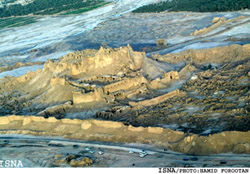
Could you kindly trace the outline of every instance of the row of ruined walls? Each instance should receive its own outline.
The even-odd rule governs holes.
[[[212,25],[206,28],[206,27],[202,29],[198,30],[196,30],[192,33],[190,33],[190,36],[194,36],[207,34],[208,33],[216,29],[222,25],[228,23],[232,22],[236,22],[238,20],[246,18],[245,16],[239,16],[239,17],[227,20],[226,19],[225,17],[214,17],[211,22],[212,22]]]
[[[137,77],[133,78],[128,78],[109,85],[106,85],[103,89],[101,88],[97,88],[92,92],[87,93],[86,94],[84,90],[78,91],[72,91],[73,99],[73,103],[76,104],[92,102],[101,101],[105,102],[108,94],[110,98],[113,98],[117,96],[115,95],[109,95],[112,93],[123,90],[134,89],[123,94],[124,95],[128,94],[129,95],[140,92],[140,89],[139,89],[135,91],[134,87],[135,88],[137,89],[137,87],[143,86],[143,84],[147,84],[147,80],[142,76]],[[162,81],[167,82],[179,78],[178,73],[179,72],[173,71],[170,72],[163,75]],[[51,79],[51,83],[50,83],[52,87],[58,85],[66,85],[67,81],[63,78],[56,77]],[[164,98],[168,97],[171,93],[170,94],[166,94],[166,97],[161,97],[159,98]],[[143,105],[149,101],[144,101]],[[158,101],[160,99],[153,99]],[[142,89],[146,88],[145,85]],[[162,102],[161,99],[160,102]],[[153,102],[148,102],[151,103]]]
[[[95,92],[85,93],[80,91],[78,92],[73,92],[73,103],[76,104],[84,103],[89,102],[95,102],[100,101],[105,102],[113,100],[117,96],[115,95],[108,95],[104,94],[101,88],[97,88],[99,89],[94,91]],[[129,102],[130,106],[135,107],[150,106],[158,104],[163,102],[170,98],[177,96],[181,93],[180,92],[178,89],[165,94],[148,100],[144,100],[139,102]],[[138,88],[140,89],[134,91],[131,93],[126,93],[122,95],[128,95],[129,98],[129,95],[133,96],[133,95],[138,93],[141,91],[145,90],[145,87],[141,88]],[[119,97],[118,95],[117,97]]]
[[[145,100],[137,102],[129,102],[129,105],[133,107],[139,107],[148,106],[152,106],[163,102],[170,98],[177,96],[181,93],[180,92],[177,88],[177,90],[172,91],[168,93],[154,98],[147,100]]]
[[[126,127],[123,123],[119,122],[108,121],[98,120],[89,120],[69,119],[56,119],[55,117],[51,117],[47,118],[35,116],[22,116],[10,115],[12,116],[8,116],[0,117],[0,126],[3,125],[7,125],[14,121],[18,121],[22,122],[21,126],[25,126],[33,123],[34,122],[47,124],[52,123],[56,123],[58,126],[62,124],[67,124],[80,125],[82,130],[91,130],[92,127],[95,126],[105,129],[119,129],[124,128],[122,129],[127,129],[127,131],[136,132],[141,132],[145,131],[149,133],[159,134],[163,133],[164,129],[165,128],[157,127],[134,127],[130,125]],[[19,127],[15,128],[18,129],[18,128]]]
[[[98,88],[93,91],[94,92],[85,93],[85,91],[74,91],[72,92],[73,96],[73,103],[76,104],[92,102],[101,101],[107,101],[104,98],[103,90],[100,88]]]
[[[91,102],[100,101],[106,101],[104,97],[104,95],[112,93],[123,90],[126,90],[139,87],[143,84],[147,84],[149,82],[143,76],[139,76],[139,77],[132,78],[128,78],[123,80],[119,79],[120,81],[111,84],[104,87],[103,88],[103,92],[101,88],[97,88],[92,92],[87,93],[80,91],[82,92],[72,92],[73,100],[75,104]],[[65,69],[65,67],[69,67],[71,65],[65,65],[70,62],[61,62],[57,63],[52,61],[49,61],[45,64],[44,69],[56,70],[61,71],[60,68]],[[164,74],[161,80],[161,82],[165,83],[175,79],[178,79],[178,72],[172,71],[174,72],[169,72]],[[58,85],[60,85],[65,86],[68,81],[63,78],[55,77],[56,78],[52,78],[50,83],[52,87]],[[124,47],[126,48],[122,48],[118,51],[113,51],[115,55],[119,53],[119,52],[123,52],[123,54],[129,54],[126,56],[131,56],[133,57],[138,55],[130,48],[128,47]],[[97,57],[107,53],[107,51],[112,52],[112,51],[101,48],[97,53],[96,55]],[[91,78],[86,80],[107,80],[106,79],[106,77],[100,78],[97,76],[92,76]],[[113,76],[111,80],[115,80]],[[140,58],[137,60],[141,60]],[[155,85],[158,86],[160,85]]]
[[[79,81],[82,82],[86,82],[84,83],[97,81],[100,82],[105,83],[109,83],[113,81],[119,81],[123,79],[120,77],[108,75],[104,76],[94,76],[87,78],[86,78],[82,80]]]
[[[159,127],[140,127],[126,126],[120,122],[93,120],[63,119],[59,120],[53,117],[48,118],[32,116],[17,116],[13,115],[9,116],[0,117],[0,130],[1,134],[27,134],[45,136],[60,136],[68,138],[83,140],[111,142],[132,143],[143,143],[155,145],[188,154],[197,155],[206,155],[220,153],[230,153],[228,152],[250,154],[250,131],[247,132],[233,131],[224,132],[207,136],[200,136],[196,134],[185,134],[182,132],[172,130]]]
[[[158,89],[166,86],[163,86],[168,83],[173,81],[174,80],[178,80],[179,78],[179,73],[176,71],[169,71],[171,72],[167,72],[163,74],[161,78],[157,78],[157,79],[151,81],[149,85],[150,88],[153,89]]]
[[[250,48],[250,44],[241,45],[235,44],[233,44],[229,46],[210,48],[206,49],[194,50],[186,50],[182,52],[178,53],[169,53],[165,55],[161,55],[157,54],[152,55],[152,59],[157,59],[161,61],[173,64],[180,63],[181,63],[188,60],[198,65],[200,64],[213,63],[219,63],[217,64],[224,63],[234,61],[243,60],[250,57],[249,56]]]
[[[139,86],[144,83],[147,83],[147,81],[143,76],[139,76],[141,77],[129,78],[125,79],[115,83],[109,84],[111,85],[106,85],[104,88],[104,92],[106,93],[110,93],[115,92],[121,90],[126,90],[133,87]]]

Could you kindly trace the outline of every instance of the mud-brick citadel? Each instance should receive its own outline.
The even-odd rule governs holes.
[[[72,98],[73,104],[77,104],[93,102],[102,102],[111,103],[118,99],[132,98],[137,95],[147,92],[148,89],[157,89],[172,81],[180,79],[177,71],[164,72],[161,77],[154,80],[146,79],[143,73],[143,65],[147,59],[145,53],[133,51],[131,47],[129,46],[115,49],[109,48],[105,50],[102,46],[98,51],[90,50],[86,50],[81,52],[71,53],[65,56],[65,58],[58,62],[47,61],[42,72],[50,71],[54,76],[50,81],[50,87],[63,86],[70,86],[75,88],[72,91]],[[154,98],[154,103],[162,102],[168,98],[178,94],[178,92],[174,92],[169,95],[164,95],[159,98]],[[146,101],[135,104],[131,102],[131,106],[142,104],[143,105],[147,105],[146,103],[151,101]]]

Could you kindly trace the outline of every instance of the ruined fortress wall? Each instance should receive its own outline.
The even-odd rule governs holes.
[[[91,120],[91,122],[97,126],[104,128],[116,129],[120,128],[125,127],[123,123],[119,122],[108,121],[96,120]]]
[[[73,102],[74,104],[85,103],[99,101],[105,101],[103,94],[103,90],[100,88],[97,89],[96,88],[94,92],[85,93],[79,92],[72,92],[73,96]]]
[[[52,73],[57,74],[63,72],[63,71],[71,69],[71,64],[68,62],[64,62],[64,59],[63,59],[59,62],[51,60],[47,60],[44,65],[43,70],[43,72],[47,71],[54,72]]]
[[[106,85],[104,88],[104,92],[106,93],[110,92],[109,93],[115,92],[121,90],[127,90],[127,89],[139,86],[144,83],[147,83],[147,81],[143,76],[139,76],[141,77],[129,78],[115,83],[109,84],[111,85]]]
[[[18,82],[25,82],[33,78],[42,71],[40,70],[36,70],[38,71],[31,72],[29,71],[25,74],[16,78]]]
[[[179,75],[178,71],[169,71],[171,72],[164,73],[162,77],[162,80],[161,81],[165,83],[170,81],[173,80],[178,80],[179,79]]]
[[[73,103],[76,104],[88,102],[91,102],[96,101],[94,92],[86,93],[74,92],[72,93],[73,95]]]
[[[247,44],[243,46],[235,44],[232,45],[223,47],[218,47],[202,50],[193,50],[190,52],[190,56],[195,62],[196,63],[203,63],[201,62],[208,63],[206,62],[224,63],[232,60],[233,61],[241,60],[249,57],[249,53],[250,49],[249,44]]]
[[[59,62],[56,67],[54,71],[54,72],[59,73],[64,71],[68,69],[70,69],[70,67],[71,67],[69,63],[65,62]]]
[[[46,61],[43,68],[43,72],[48,70],[49,71],[54,71],[56,67],[57,64],[53,62],[53,61],[49,59],[49,60]]]
[[[84,66],[84,62],[77,62],[72,64],[71,64],[70,68],[71,70],[71,74],[74,75],[72,76],[77,75],[81,73],[87,73],[88,69],[87,71],[87,66]]]
[[[130,125],[129,124],[128,129],[129,131],[134,132],[141,132],[145,130],[143,127],[134,127]]]
[[[230,152],[237,153],[246,153],[250,154],[250,150],[249,146],[250,142],[250,132],[239,132],[235,131],[229,132],[224,132],[211,135],[208,137],[199,136],[195,134],[191,134],[187,135],[182,132],[166,129],[159,127],[141,127],[125,126],[123,123],[110,121],[94,120],[62,119],[58,120],[52,117],[48,118],[32,116],[17,116],[13,115],[9,116],[0,117],[0,130],[1,134],[26,134],[46,136],[61,136],[68,138],[89,141],[119,142],[126,143],[130,142],[133,143],[139,143],[156,144],[159,146],[180,152],[196,155],[205,155],[217,153],[226,153]]]
[[[81,81],[83,82],[96,81],[98,77],[96,76],[92,76],[87,78],[86,78]]]
[[[202,29],[198,30],[196,30],[192,33],[190,34],[191,36],[202,35],[206,34],[216,29],[222,25],[227,23],[234,22],[238,20],[243,19],[246,17],[244,16],[239,16],[239,17],[227,20],[223,17],[214,17],[211,22],[212,22],[212,25],[206,28],[206,27]]]
[[[60,85],[65,86],[66,84],[66,80],[63,78],[55,77],[57,78],[52,78],[50,84],[52,87],[58,85]]]
[[[180,93],[178,89],[173,91],[172,91],[168,93],[157,97],[152,99],[142,101],[135,103],[137,102],[129,102],[130,105],[134,107],[150,106],[158,104],[163,102],[170,98],[171,98],[175,96],[179,95],[179,93]]]
[[[133,70],[137,70],[141,68],[142,67],[142,63],[145,56],[145,53],[137,52],[133,51],[131,47],[128,45],[127,47],[123,47],[116,49],[111,49],[113,48],[104,49],[102,46],[99,50],[94,56],[91,56],[87,57],[81,61],[75,63],[71,65],[71,72],[73,76],[83,73],[92,73],[98,75],[111,74],[115,75],[119,72],[123,70],[124,67],[128,67]]]
[[[96,76],[100,76],[108,74],[112,75],[116,75],[120,72],[125,71],[124,67],[128,67],[132,70],[136,71],[142,68],[143,61],[146,56],[145,53],[133,51],[133,49],[129,46],[123,47],[115,49],[111,48],[106,49],[102,48],[96,52],[91,54],[87,54],[76,52],[66,55],[64,58],[57,61],[48,60],[44,65],[43,71],[49,71],[55,74],[62,73],[68,73],[73,76],[80,76],[83,74],[88,73],[88,75]]]
[[[150,133],[159,134],[163,133],[164,128],[156,127],[151,127],[147,128],[141,127],[126,126],[121,122],[108,121],[98,120],[90,119],[92,120],[67,119],[69,118],[61,119],[59,120],[54,117],[44,118],[45,117],[33,116],[20,116],[10,115],[12,116],[8,116],[0,117],[0,125],[7,125],[12,122],[15,121],[21,121],[23,126],[31,124],[36,122],[39,123],[57,123],[58,125],[63,124],[72,124],[81,126],[82,129],[86,130],[96,126],[101,128],[112,129],[125,129],[128,131],[136,132],[140,132],[144,131]]]
[[[86,78],[82,80],[79,81],[87,83],[91,82],[96,81],[104,83],[109,83],[115,81],[122,80],[122,78],[115,76],[108,75],[104,76],[93,76]]]
[[[142,68],[143,62],[143,61],[146,56],[145,52],[134,52],[130,46],[130,50],[128,54],[130,57],[130,61],[129,65],[130,69],[136,71]]]
[[[191,59],[194,63],[198,64],[213,63],[224,63],[234,61],[242,60],[249,57],[250,48],[250,44],[246,44],[242,46],[240,45],[235,44],[228,46],[211,48],[198,50],[186,50],[182,52],[178,53],[170,53],[163,56],[158,55],[154,55],[153,57],[165,62],[172,63],[180,63],[187,60],[187,59]]]
[[[226,21],[226,18],[224,17],[214,17],[212,20],[212,22],[213,24],[218,22],[221,21]]]
[[[166,39],[158,39],[156,43],[158,47],[159,46],[166,46],[167,44],[167,43]]]
[[[176,71],[172,71],[164,73],[161,79],[159,78],[156,79],[151,81],[149,85],[150,88],[153,89],[157,89],[165,87],[165,83],[166,84],[174,80],[178,80],[179,78],[179,73]]]
[[[160,127],[148,127],[148,132],[150,133],[154,133],[159,134],[163,133],[164,129]]]
[[[151,89],[159,89],[165,87],[165,85],[161,83],[161,82],[160,78],[158,78],[150,82],[149,87]]]
[[[212,31],[213,30],[214,30],[223,24],[227,22],[224,21],[219,21],[215,23],[207,28],[206,27],[202,29],[198,30],[196,30],[192,33],[189,35],[192,36],[203,35],[208,33]]]
[[[138,88],[125,92],[126,93],[122,94],[128,98],[131,98],[138,94],[145,93],[143,92],[147,91],[147,89],[146,85],[143,85],[139,88]]]

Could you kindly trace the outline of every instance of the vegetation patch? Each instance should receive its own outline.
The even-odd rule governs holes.
[[[110,2],[102,2],[104,3],[97,4],[89,7],[83,8],[76,10],[71,11],[64,13],[61,14],[63,15],[68,15],[81,14],[81,13],[89,11],[100,7],[105,5],[109,3]]]
[[[107,4],[102,0],[53,0],[33,0],[35,1],[24,6],[20,5],[20,4],[8,6],[3,7],[5,8],[0,8],[0,16],[1,18],[5,17],[16,16],[22,16],[31,14],[36,15],[49,15],[56,14],[64,12],[72,11],[76,11],[72,14],[76,14],[84,12],[101,6]]]
[[[204,12],[217,12],[230,11],[234,11],[246,9],[249,9],[250,5],[250,1],[242,0],[173,0],[171,1],[166,1],[158,3],[147,5],[139,8],[133,11],[135,13],[160,12],[165,11],[167,10],[170,11],[183,11]]]
[[[0,29],[6,28],[17,27],[26,25],[36,22],[37,18],[35,17],[10,17],[12,18],[8,18],[0,19]]]

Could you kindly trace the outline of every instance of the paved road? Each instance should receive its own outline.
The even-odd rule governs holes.
[[[84,152],[84,154],[90,157],[95,161],[92,167],[133,167],[131,166],[140,167],[156,167],[173,166],[182,167],[186,166],[201,167],[207,167],[211,166],[216,167],[226,167],[230,166],[239,167],[250,167],[250,154],[221,154],[205,156],[192,156],[174,152],[169,150],[167,151],[151,146],[140,144],[122,144],[116,143],[94,142],[89,142],[66,139],[58,137],[40,137],[24,135],[0,135],[0,144],[4,144],[5,140],[9,141],[9,144],[0,148],[1,160],[12,159],[21,159],[25,167],[55,167],[54,155],[59,154],[78,154],[83,152],[87,146],[95,150],[94,154]],[[140,158],[138,153],[143,149],[150,154],[143,158]],[[97,153],[99,148],[105,151],[104,155],[100,155]],[[136,152],[129,155],[129,150],[133,150]],[[73,145],[78,145],[78,148],[73,148]]]

